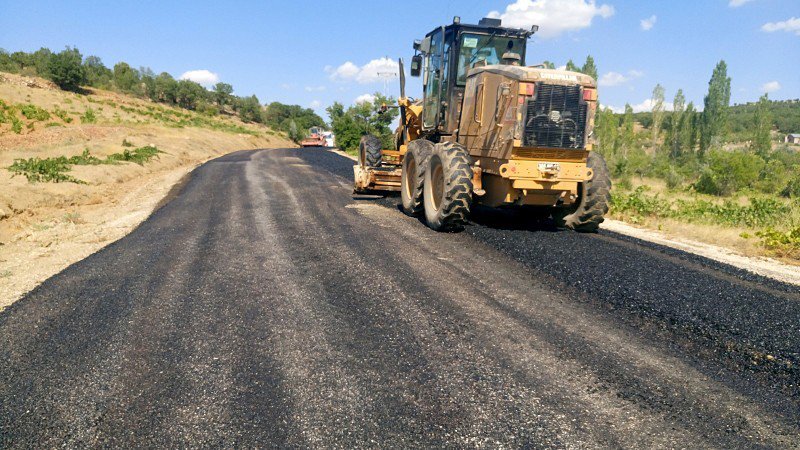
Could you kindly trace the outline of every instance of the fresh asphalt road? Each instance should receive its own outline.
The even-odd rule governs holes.
[[[56,275],[0,314],[0,447],[460,447],[723,447],[800,447],[800,296],[797,289],[695,256],[608,232],[588,236],[559,230],[511,212],[478,210],[464,233],[438,234],[397,210],[398,198],[352,197],[352,161],[322,148],[238,152],[212,161],[195,170],[179,194],[126,237]]]

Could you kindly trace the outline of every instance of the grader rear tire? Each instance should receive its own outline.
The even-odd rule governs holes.
[[[461,144],[447,142],[436,144],[427,162],[424,177],[423,201],[426,224],[435,231],[459,231],[466,223],[470,212],[472,197],[472,171],[468,154]]]
[[[580,232],[597,232],[600,224],[604,221],[604,215],[608,212],[610,200],[611,181],[606,163],[601,155],[591,152],[587,161],[587,166],[593,170],[593,177],[582,186],[580,197],[576,205],[570,208],[558,208],[553,213],[553,218],[557,226],[571,229]]]
[[[366,135],[361,138],[359,145],[359,161],[362,167],[376,167],[380,165],[382,158],[381,147],[382,147],[380,139],[373,135]]]
[[[424,182],[424,177],[427,160],[433,151],[435,145],[427,140],[421,139],[412,141],[408,145],[408,149],[403,159],[401,182],[401,198],[403,211],[410,216],[419,216],[424,210],[423,200]]]

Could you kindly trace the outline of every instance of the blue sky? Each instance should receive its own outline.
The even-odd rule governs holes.
[[[123,60],[135,67],[148,66],[157,72],[166,71],[177,77],[188,71],[206,70],[234,86],[238,95],[256,94],[262,102],[278,101],[312,107],[319,112],[336,99],[348,105],[365,94],[383,90],[383,83],[377,73],[390,72],[397,57],[410,58],[412,41],[458,14],[463,22],[474,23],[491,12],[502,17],[505,24],[526,25],[537,22],[541,31],[528,42],[528,64],[549,60],[561,65],[571,58],[580,65],[589,53],[595,58],[601,79],[600,102],[620,109],[626,102],[644,109],[656,83],[663,84],[669,102],[677,89],[682,87],[688,100],[701,104],[713,67],[721,58],[727,61],[732,79],[732,102],[755,101],[766,89],[773,99],[800,98],[800,0],[673,0],[667,1],[601,0],[515,0],[371,1],[367,2],[305,1],[203,1],[69,1],[50,2],[0,0],[0,47],[10,51],[77,46],[85,55],[97,55],[109,66]],[[420,93],[420,79],[408,78],[411,95]],[[388,94],[398,95],[397,80],[389,81]]]

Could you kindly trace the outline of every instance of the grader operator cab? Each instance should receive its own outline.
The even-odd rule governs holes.
[[[401,124],[397,131],[395,150],[382,149],[376,136],[363,136],[360,145],[360,159],[354,168],[356,192],[377,191],[400,191],[403,210],[410,215],[422,215],[431,229],[442,231],[459,230],[467,221],[472,205],[479,204],[491,207],[526,207],[551,216],[557,225],[584,232],[595,232],[608,209],[611,184],[605,162],[599,154],[593,152],[593,131],[597,97],[596,80],[580,73],[526,65],[526,41],[537,29],[526,30],[501,27],[500,19],[482,19],[478,25],[461,24],[459,20],[429,32],[423,40],[415,42],[410,71],[412,76],[423,76],[423,99],[419,101],[406,97],[402,59],[400,71],[401,92],[398,101]]]

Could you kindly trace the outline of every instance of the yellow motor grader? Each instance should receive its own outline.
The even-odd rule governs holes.
[[[409,73],[423,80],[423,100],[417,101],[405,96],[405,79],[401,59],[399,108],[401,123],[396,135],[395,150],[381,149],[380,139],[366,135],[360,142],[360,158],[354,169],[356,192],[377,191],[400,191],[403,210],[410,215],[423,215],[428,227],[438,231],[459,230],[466,224],[472,205],[479,204],[491,207],[526,207],[550,215],[557,225],[583,232],[596,232],[608,208],[611,184],[605,160],[593,150],[593,133],[597,96],[596,81],[586,74],[525,65],[526,42],[538,27],[527,30],[502,27],[499,19],[482,19],[478,25],[461,24],[457,17],[452,24],[437,28],[415,43]]]

